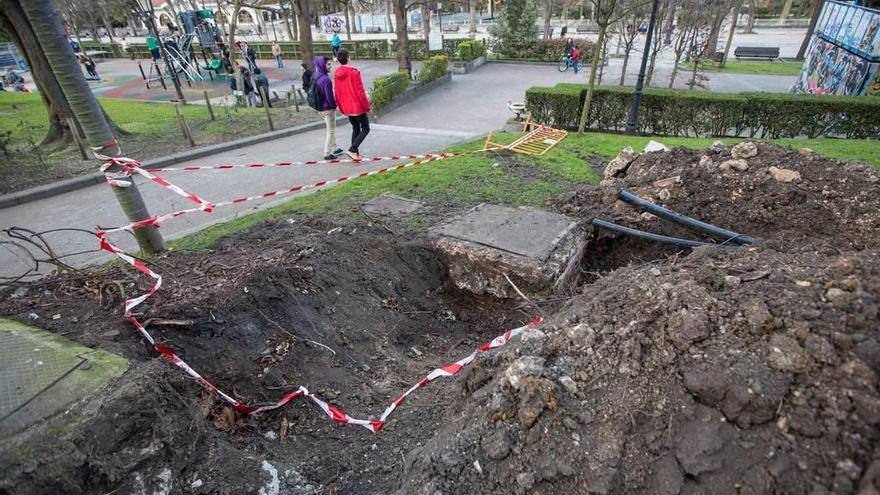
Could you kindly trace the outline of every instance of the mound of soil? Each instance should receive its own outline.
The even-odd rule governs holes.
[[[876,172],[861,164],[847,164],[775,146],[760,145],[744,171],[718,166],[730,158],[731,148],[702,152],[682,150],[644,154],[631,163],[624,176],[611,178],[599,188],[585,187],[554,200],[554,208],[587,221],[598,216],[645,230],[695,238],[701,237],[615,201],[618,190],[623,187],[674,210],[760,239],[758,245],[736,249],[701,248],[683,253],[651,243],[597,231],[585,267],[596,272],[591,283],[532,337],[479,360],[460,383],[465,398],[444,417],[444,426],[431,441],[409,454],[404,493],[875,493],[880,489],[880,397],[877,374],[880,370],[880,264]],[[798,172],[801,178],[787,183],[773,177],[770,166]]]

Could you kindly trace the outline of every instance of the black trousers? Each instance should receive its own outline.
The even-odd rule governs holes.
[[[367,114],[348,117],[352,127],[352,141],[349,151],[359,154],[359,147],[369,133],[370,131],[369,122],[369,118]]]

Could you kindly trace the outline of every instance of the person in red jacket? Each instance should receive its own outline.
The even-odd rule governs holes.
[[[338,51],[337,60],[340,65],[334,73],[334,90],[338,109],[342,114],[347,115],[352,127],[352,143],[347,153],[353,160],[360,160],[359,146],[370,132],[368,112],[372,109],[364,88],[360,72],[355,68],[348,65],[349,57],[347,50],[343,48]]]
[[[571,56],[572,64],[574,71],[574,73],[577,74],[579,70],[580,63],[581,57],[581,53],[577,46],[572,47]]]

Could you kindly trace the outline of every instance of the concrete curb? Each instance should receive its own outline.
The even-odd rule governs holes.
[[[272,140],[324,128],[323,120],[312,123],[288,128],[226,142],[183,151],[143,162],[144,168],[158,168],[170,166],[206,156]],[[75,177],[9,194],[0,195],[0,209],[6,208],[51,197],[97,184],[105,181],[103,173],[96,173],[83,176]],[[348,120],[343,117],[337,120],[342,122]]]

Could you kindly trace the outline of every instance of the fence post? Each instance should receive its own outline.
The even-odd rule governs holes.
[[[259,91],[266,114],[270,129],[270,130],[274,131],[275,130],[273,122],[271,116],[268,104],[268,95],[263,91],[262,86]]]
[[[92,158],[88,153],[88,151],[82,137],[79,133],[79,131],[74,118],[68,118],[67,122],[75,143],[80,151],[83,158],[85,160]]]
[[[299,106],[299,96],[296,89],[294,84],[291,84],[291,92],[296,110],[298,113],[300,111]]]
[[[209,97],[207,91],[203,91],[203,92],[206,104],[210,118],[211,121],[216,121],[215,117]]]
[[[196,147],[196,144],[192,134],[186,122],[184,116],[180,112],[179,105],[176,101],[173,105],[181,128],[183,136],[187,139],[192,147]]]

